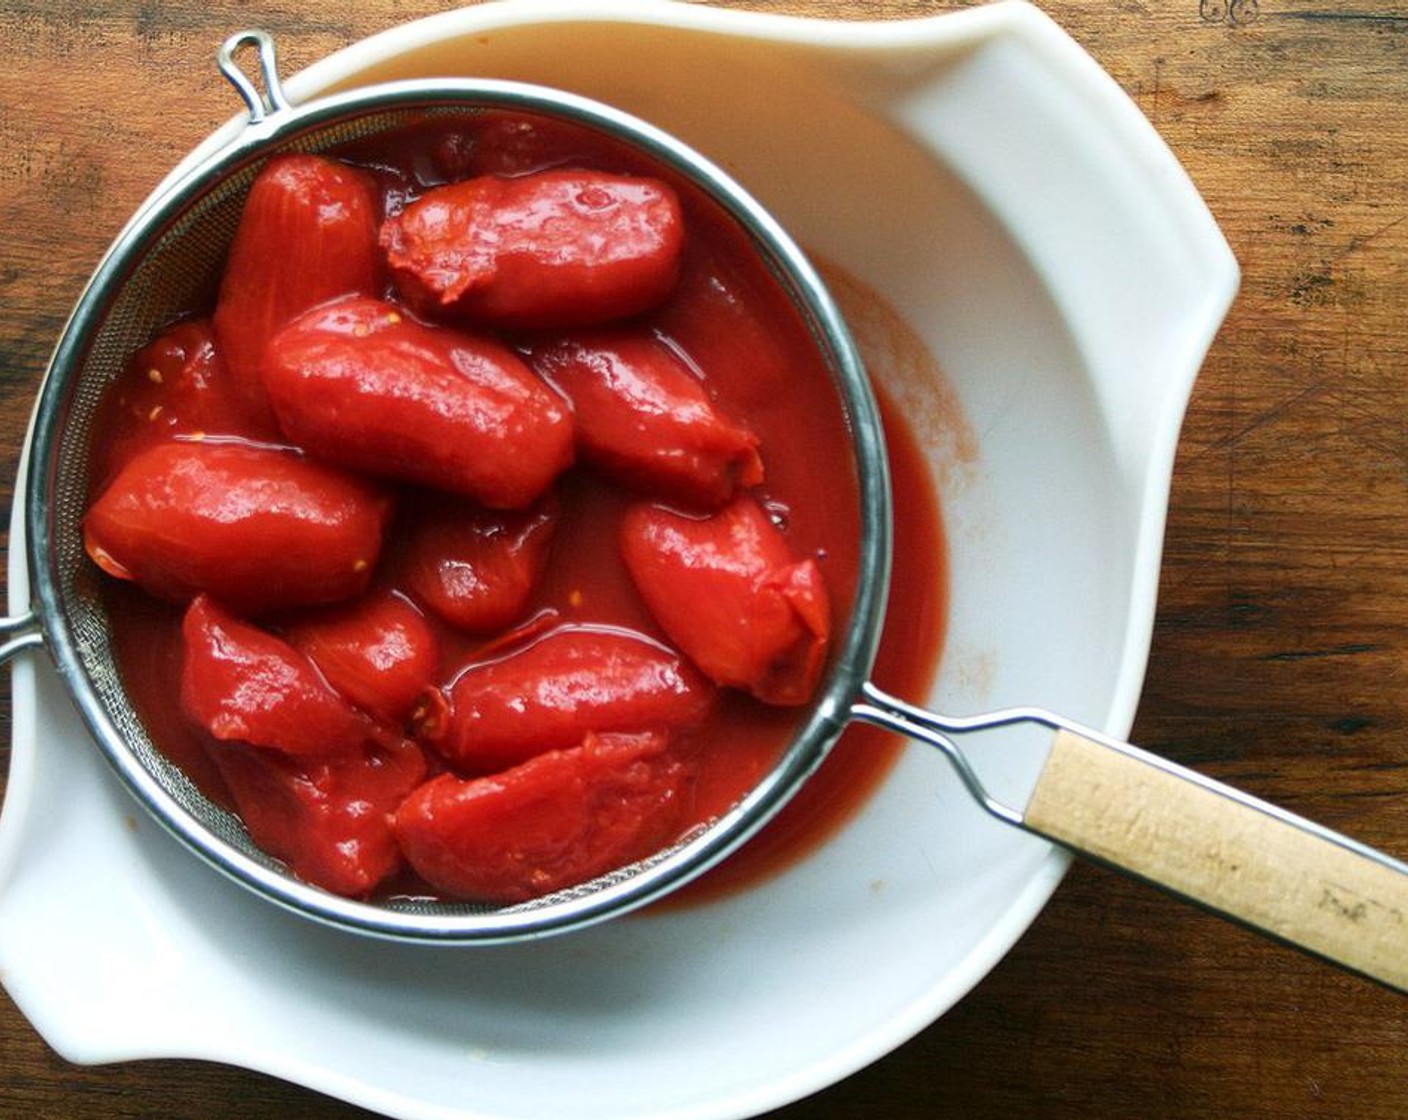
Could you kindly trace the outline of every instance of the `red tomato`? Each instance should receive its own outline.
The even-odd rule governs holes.
[[[707,372],[711,390],[736,409],[743,410],[761,430],[775,411],[795,411],[798,368],[816,362],[814,336],[783,290],[759,262],[743,231],[709,213],[694,220],[688,249],[681,262],[680,297],[667,301],[651,318],[652,326],[690,357],[697,367]],[[782,464],[791,458],[774,450],[773,459]],[[827,408],[839,412],[830,401]]]
[[[527,511],[495,512],[470,504],[443,499],[418,506],[405,531],[399,574],[406,591],[441,618],[466,632],[483,633],[508,627],[520,619],[542,572],[559,514],[556,501],[545,498]]]
[[[391,502],[382,490],[290,451],[232,442],[180,440],[153,446],[129,462],[93,504],[83,522],[86,551],[99,566],[114,576],[135,581],[150,593],[178,603],[203,590],[242,612],[253,613],[345,599],[364,590],[378,556]]]
[[[349,166],[313,155],[291,154],[272,157],[251,186],[231,247],[214,314],[215,331],[232,379],[247,402],[263,402],[258,368],[269,339],[294,316],[318,304],[349,293],[372,294],[377,288],[379,261],[377,227],[380,206],[375,186],[367,176]]]
[[[217,740],[234,740],[295,755],[347,753],[356,750],[377,731],[370,720],[333,691],[309,659],[282,639],[231,614],[203,594],[194,598],[181,624],[184,647],[180,687],[182,708],[190,719]]]
[[[94,445],[93,478],[105,482],[142,450],[176,436],[227,434],[248,431],[251,420],[230,383],[228,372],[215,347],[212,330],[206,320],[189,320],[169,327],[134,355],[102,403],[94,428],[103,435]]]
[[[389,303],[355,298],[324,305],[296,319],[273,339],[266,353],[262,376],[274,414],[287,437],[311,454],[344,466],[470,496],[495,509],[530,505],[572,460],[572,430],[568,406],[507,347],[488,338],[420,324]]]
[[[676,284],[683,241],[683,221],[675,191],[659,180],[593,171],[557,169],[512,177],[481,176],[432,189],[384,223],[379,237],[399,292],[414,306],[430,314],[445,313],[501,328],[556,328],[594,324],[631,316],[659,304]]]
[[[465,669],[450,686],[448,718],[442,738],[433,743],[451,762],[475,773],[486,773],[510,767],[540,753],[576,745],[586,734],[682,728],[698,723],[712,702],[713,690],[679,655],[637,634],[613,629],[562,626],[517,652]]]
[[[516,177],[553,168],[590,166],[582,161],[581,130],[569,122],[547,117],[534,117],[490,110],[475,118],[473,136],[462,134],[447,139],[435,149],[436,163],[443,169],[445,182],[476,176]],[[591,165],[600,167],[603,159],[610,159],[619,153],[603,151],[594,154]]]
[[[666,634],[715,683],[748,691],[770,704],[797,705],[809,701],[824,663],[830,629],[830,606],[822,576],[814,560],[795,561],[784,536],[755,501],[744,496],[708,518],[691,518],[655,505],[641,504],[628,509],[622,523],[622,547],[626,565],[645,602]]]
[[[394,830],[410,866],[435,889],[456,898],[498,902],[520,902],[581,883],[653,853],[678,835],[683,822],[686,767],[666,752],[663,735],[588,735],[579,747],[545,753],[502,773],[467,781],[446,773],[426,783],[405,800],[395,815]]]
[[[699,378],[672,349],[652,335],[618,329],[591,333],[534,348],[532,355],[533,366],[572,402],[578,446],[584,459],[618,484],[658,496],[715,509],[729,500],[740,487],[760,484],[764,474],[755,434],[728,419],[713,401]]]
[[[404,725],[424,692],[431,686],[439,665],[439,644],[425,616],[404,597],[394,592],[370,593],[348,602],[304,612],[283,627],[283,633],[291,645],[309,658],[332,687],[346,700],[388,725]]]
[[[366,744],[354,751],[330,756],[290,756],[231,743],[209,748],[253,842],[262,850],[287,864],[292,873],[306,882],[345,897],[364,898],[404,865],[392,828],[392,815],[404,798],[424,782],[427,764],[419,746],[408,740],[391,740],[378,744]]]

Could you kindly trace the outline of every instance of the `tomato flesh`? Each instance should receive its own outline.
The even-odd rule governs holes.
[[[95,449],[92,471],[94,481],[104,485],[125,465],[144,450],[177,437],[197,438],[206,433],[251,430],[254,426],[246,409],[235,391],[208,320],[194,319],[172,325],[135,353],[101,404],[94,426],[106,436]]]
[[[489,633],[510,627],[522,617],[543,572],[559,515],[557,502],[550,497],[523,511],[494,512],[471,504],[447,501],[423,502],[411,514],[403,535],[399,575],[409,594],[455,628],[472,633]]]
[[[541,496],[572,459],[572,422],[566,405],[507,347],[490,337],[420,324],[395,305],[378,300],[355,298],[321,306],[296,319],[270,341],[263,360],[263,384],[284,436],[313,455],[348,468],[470,496],[495,509],[526,506]]]
[[[439,662],[439,639],[422,613],[406,597],[394,592],[371,592],[349,602],[302,612],[284,625],[284,635],[291,645],[308,657],[331,686],[350,703],[387,724],[404,725],[410,719],[419,700],[434,681]]]
[[[431,314],[439,312],[502,328],[553,328],[593,324],[632,316],[659,304],[675,286],[684,236],[680,205],[672,188],[658,180],[577,169],[554,169],[513,177],[481,176],[434,188],[386,222],[379,237],[399,292],[411,305]]]
[[[591,733],[691,728],[703,718],[713,701],[713,689],[690,664],[672,650],[632,632],[565,626],[537,639],[523,649],[462,670],[447,691],[450,712],[445,737],[434,745],[454,764],[477,775],[512,766],[542,752],[569,747]]]
[[[393,812],[426,779],[427,763],[420,746],[408,739],[364,744],[355,750],[326,755],[294,756],[231,743],[212,748],[210,752],[253,841],[265,852],[285,862],[297,877],[337,895],[364,898],[394,876],[403,866],[403,855],[392,828]]]
[[[184,654],[180,687],[182,707],[193,722],[216,740],[234,740],[295,755],[322,755],[354,751],[376,732],[372,724],[327,684],[310,660],[281,638],[234,616],[203,594],[192,601],[183,621]]]
[[[307,154],[287,154],[271,158],[250,188],[223,274],[214,314],[214,327],[234,385],[250,407],[262,412],[263,390],[258,376],[264,350],[273,334],[296,315],[326,300],[353,293],[373,295],[380,270],[376,241],[380,207],[373,181],[364,173],[338,161]]]
[[[641,594],[667,635],[717,684],[742,689],[771,704],[799,705],[811,698],[823,667],[830,631],[830,607],[825,583],[814,559],[795,560],[784,536],[752,497],[741,497],[719,512],[704,518],[686,516],[658,505],[640,505],[627,512],[622,528],[622,546],[628,568]]]
[[[653,853],[676,835],[684,818],[685,765],[667,751],[662,735],[588,735],[581,745],[545,753],[493,776],[465,780],[446,773],[429,781],[404,801],[395,814],[394,831],[411,866],[432,886],[453,897],[504,903],[523,901],[583,882]]]
[[[757,486],[765,480],[757,436],[725,416],[699,377],[676,352],[655,336],[619,328],[570,338],[534,348],[531,357],[534,366],[572,402],[578,443],[583,459],[626,488],[709,508],[721,506],[741,488]]]
[[[108,574],[132,580],[157,597],[181,602],[205,591],[233,607],[254,613],[348,598],[364,590],[379,556],[392,501],[379,486],[309,459],[293,451],[219,440],[204,439],[161,442],[130,459],[90,507],[82,525],[88,555]]]

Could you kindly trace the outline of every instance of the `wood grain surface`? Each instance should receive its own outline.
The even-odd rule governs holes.
[[[1401,0],[1062,0],[1042,4],[1130,93],[1186,166],[1244,266],[1243,289],[1207,360],[1190,405],[1177,464],[1151,664],[1134,738],[1152,750],[1408,858],[1408,209],[1408,5]],[[1264,1117],[1398,1120],[1408,1113],[1408,1002],[1096,868],[1077,866],[1018,947],[954,1010],[903,1048],[839,1085],[775,1114],[777,1119],[870,1117]],[[368,0],[336,5],[267,0],[0,0],[0,486],[7,506],[30,404],[50,347],[93,264],[126,217],[171,165],[232,111],[228,90],[212,78],[212,50],[231,29],[260,24],[277,34],[288,73],[362,36],[455,5],[424,0]],[[0,1118],[107,1120],[342,1120],[371,1114],[259,1075],[183,1061],[79,1069],[54,1056],[9,1002],[0,998]],[[930,0],[741,0],[727,6],[845,18],[902,18],[953,7]]]

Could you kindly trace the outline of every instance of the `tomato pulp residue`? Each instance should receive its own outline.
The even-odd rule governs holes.
[[[333,170],[287,160],[253,191],[246,218],[276,254],[234,249],[218,298],[158,335],[111,387],[99,418],[86,542],[105,582],[119,672],[155,743],[214,800],[238,810],[258,842],[301,876],[340,894],[525,899],[639,858],[731,806],[772,765],[796,726],[857,583],[858,508],[845,427],[828,375],[796,313],[730,225],[684,184],[637,186],[657,170],[602,140],[558,124],[491,115],[430,125],[341,154]],[[928,475],[902,418],[885,408],[898,517],[894,593],[875,678],[903,695],[921,692],[937,657],[943,622],[942,536]],[[869,729],[852,728],[818,775],[766,833],[697,888],[703,894],[751,881],[820,842],[863,802],[891,765],[896,747]],[[487,262],[441,240],[444,216],[477,222],[484,211],[526,215],[513,252]],[[546,233],[532,222],[547,207],[609,212],[623,198],[617,257],[586,259],[571,213]],[[592,395],[598,379],[637,404],[638,429]],[[309,293],[300,277],[311,267],[326,287]],[[508,437],[495,455],[469,445]]]

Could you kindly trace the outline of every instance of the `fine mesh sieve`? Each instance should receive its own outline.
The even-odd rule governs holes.
[[[518,83],[454,79],[389,83],[292,107],[281,89],[272,39],[260,31],[234,35],[220,48],[220,66],[249,106],[249,119],[239,136],[143,207],[107,252],[76,307],[51,361],[34,420],[25,497],[33,605],[30,614],[10,621],[1,657],[39,641],[45,643],[97,744],[138,799],[196,853],[256,892],[308,916],[359,931],[404,939],[461,942],[514,940],[579,926],[642,904],[714,863],[759,827],[818,763],[845,724],[845,710],[870,667],[883,608],[888,562],[888,488],[879,424],[863,369],[839,315],[804,256],[759,205],[717,168],[666,134],[609,107],[568,94]],[[179,314],[209,302],[250,185],[268,156],[287,151],[321,152],[391,132],[438,114],[468,114],[504,110],[561,119],[622,141],[696,186],[747,234],[808,325],[831,371],[853,440],[865,536],[850,631],[839,645],[821,697],[781,762],[740,806],[655,857],[586,884],[522,904],[504,907],[407,899],[374,904],[342,899],[299,882],[253,844],[238,818],[208,799],[154,744],[118,679],[97,568],[85,556],[80,523],[88,500],[89,448],[98,401],[133,353]],[[257,50],[260,89],[240,67],[236,55]]]
[[[869,681],[888,586],[891,512],[887,468],[877,411],[860,360],[836,308],[802,253],[760,206],[714,166],[657,129],[600,104],[538,87],[494,81],[442,80],[392,83],[292,107],[283,96],[269,37],[251,31],[232,37],[221,49],[221,67],[249,105],[249,121],[237,138],[143,207],[108,251],[74,311],[50,363],[33,422],[23,497],[32,601],[29,612],[0,624],[0,661],[42,642],[101,750],[139,800],[193,851],[258,894],[315,920],[368,934],[422,942],[487,943],[536,937],[589,924],[625,912],[666,893],[711,866],[762,826],[816,768],[850,719],[888,728],[943,751],[972,795],[990,815],[1160,886],[1289,944],[1408,992],[1408,866],[1336,833],[1049,712],[1026,707],[960,718],[938,714],[888,696]],[[97,573],[84,554],[80,526],[88,485],[88,447],[97,401],[131,354],[158,328],[211,292],[250,183],[267,156],[290,149],[320,151],[390,131],[427,114],[507,109],[563,119],[628,143],[697,187],[745,233],[807,324],[832,376],[847,427],[860,501],[859,579],[822,686],[778,763],[737,806],[657,856],[578,887],[514,906],[490,907],[412,900],[374,904],[345,900],[300,883],[252,844],[239,821],[212,803],[156,749],[118,681]],[[1047,760],[1027,803],[1019,809],[991,797],[957,743],[962,736],[1018,723],[1054,731]],[[235,50],[257,48],[263,95],[233,61]]]

